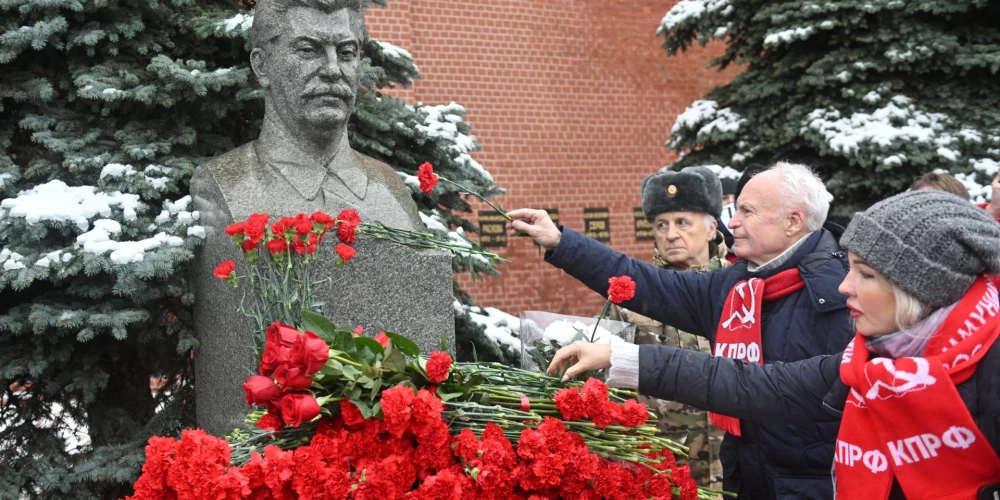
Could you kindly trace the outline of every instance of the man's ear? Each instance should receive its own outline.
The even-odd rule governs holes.
[[[709,228],[708,241],[710,242],[714,240],[716,236],[716,233],[718,229],[718,224],[717,220],[714,220],[710,223]]]
[[[251,66],[254,73],[261,86],[265,88],[269,88],[269,80],[266,62],[266,54],[262,48],[254,48],[251,53]]]
[[[788,234],[792,235],[800,233],[805,227],[804,213],[798,208],[794,209],[791,209],[788,214],[786,220]]]

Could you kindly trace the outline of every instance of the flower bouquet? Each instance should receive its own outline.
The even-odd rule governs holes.
[[[354,213],[343,213],[327,220],[323,214],[283,219],[268,229],[265,215],[229,230],[253,270],[237,277],[235,265],[222,265],[215,275],[240,286],[250,285],[253,296],[245,311],[261,328],[250,333],[260,340],[260,368],[243,386],[249,408],[247,429],[237,429],[225,440],[197,430],[184,431],[180,438],[152,437],[146,449],[146,460],[132,499],[405,499],[706,498],[717,493],[697,488],[686,466],[676,466],[673,453],[685,453],[684,447],[658,436],[646,406],[634,400],[635,393],[609,388],[598,380],[563,382],[543,374],[494,364],[456,363],[443,349],[422,357],[415,342],[389,331],[369,337],[359,328],[337,326],[318,312],[309,292],[308,274],[316,246],[322,244],[328,232],[336,231],[341,245],[348,246],[354,232],[381,230],[358,222]],[[348,263],[353,253],[340,248],[336,265]],[[399,231],[393,238],[437,244]]]

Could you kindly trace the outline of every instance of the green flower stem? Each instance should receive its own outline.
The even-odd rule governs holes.
[[[475,196],[488,205],[509,221],[513,219],[503,210],[497,207],[480,194],[470,190],[438,174],[437,175],[438,179],[454,186],[465,193]]]

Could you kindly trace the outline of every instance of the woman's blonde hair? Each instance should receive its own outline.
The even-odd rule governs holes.
[[[933,311],[932,307],[922,302],[914,296],[893,283],[880,274],[875,275],[882,286],[893,293],[895,301],[895,322],[896,326],[899,331],[909,328],[913,326],[925,318]]]

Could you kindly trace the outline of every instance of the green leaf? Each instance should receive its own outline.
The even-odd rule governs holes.
[[[359,351],[364,347],[371,349],[375,353],[382,353],[384,349],[381,344],[374,340],[370,338],[360,336],[353,338],[353,342]]]
[[[452,392],[443,392],[439,389],[437,392],[438,397],[443,401],[446,402],[450,400],[454,399],[465,394],[464,391]]]
[[[337,328],[325,316],[308,310],[303,310],[301,312],[303,325],[302,326],[306,331],[311,331],[319,336],[329,343],[333,343],[336,339]]]
[[[404,354],[408,356],[418,356],[420,353],[419,348],[417,344],[403,336],[392,332],[385,332],[385,333],[399,349]]]
[[[382,379],[377,377],[374,381],[374,385],[371,389],[371,395],[370,397],[373,402],[379,394],[379,392],[382,386]]]
[[[448,333],[446,332],[442,332],[441,340],[440,349],[443,352],[448,352]]]
[[[328,375],[338,376],[344,374],[344,365],[338,361],[333,359],[329,359],[323,366],[319,372]]]
[[[356,381],[363,373],[355,367],[351,365],[342,365],[341,372],[346,379]]]
[[[365,376],[373,378],[377,378],[380,376],[381,372],[378,367],[373,366],[366,363],[362,363],[361,371]]]
[[[387,370],[395,372],[404,372],[406,368],[406,359],[400,350],[394,350],[387,355],[383,361],[383,365]]]

